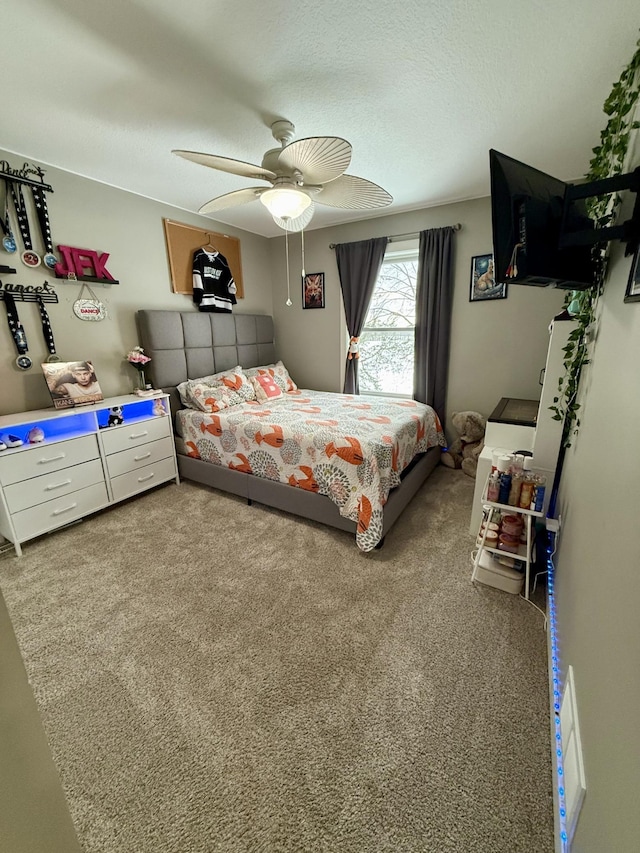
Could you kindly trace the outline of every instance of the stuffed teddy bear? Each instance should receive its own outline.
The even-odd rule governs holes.
[[[463,472],[469,476],[475,479],[478,459],[484,446],[484,437],[486,425],[486,418],[478,412],[466,411],[452,414],[452,423],[459,435],[442,455],[441,459],[443,464],[452,468],[462,468]]]

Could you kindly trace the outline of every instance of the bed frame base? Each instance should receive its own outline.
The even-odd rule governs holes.
[[[198,459],[178,454],[178,468],[181,477],[245,498],[249,505],[255,502],[328,525],[355,534],[356,523],[340,515],[338,508],[328,497],[303,490],[280,482],[258,478],[253,475],[216,465]],[[384,508],[382,538],[386,535],[401,513],[428,477],[440,459],[441,447],[434,447],[413,461],[403,474],[402,484],[391,492]]]

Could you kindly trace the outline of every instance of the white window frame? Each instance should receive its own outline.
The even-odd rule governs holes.
[[[417,262],[419,257],[419,249],[417,240],[413,240],[395,244],[389,243],[390,246],[394,245],[394,249],[387,249],[384,256],[382,264],[395,262],[405,260]],[[366,331],[375,332],[380,332],[405,333],[415,331],[415,315],[413,326],[397,327],[372,327],[362,326],[361,337]],[[371,396],[393,399],[413,399],[413,393],[405,394],[398,393],[366,390],[361,387],[359,393]],[[414,364],[414,374],[415,372],[415,362]]]

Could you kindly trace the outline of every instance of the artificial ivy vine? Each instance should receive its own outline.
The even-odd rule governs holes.
[[[559,380],[558,393],[551,408],[554,420],[564,420],[563,445],[568,448],[580,425],[578,414],[580,404],[576,402],[582,368],[589,363],[588,348],[590,333],[595,321],[597,303],[605,282],[607,266],[608,244],[599,244],[593,248],[594,266],[594,287],[588,290],[570,293],[564,302],[576,323],[564,348],[564,375]],[[640,91],[640,39],[636,51],[606,100],[602,109],[609,118],[600,136],[600,144],[594,148],[589,171],[585,177],[588,182],[623,174],[631,132],[640,126],[640,122],[633,119]],[[588,211],[595,228],[607,227],[614,222],[621,197],[615,193],[610,195],[594,197],[588,201]]]

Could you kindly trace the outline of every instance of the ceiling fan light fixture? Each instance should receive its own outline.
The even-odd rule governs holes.
[[[283,187],[276,187],[263,192],[260,196],[260,200],[267,208],[274,218],[287,219],[297,219],[308,208],[311,203],[311,198],[305,193],[295,188]]]

